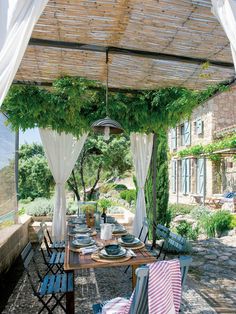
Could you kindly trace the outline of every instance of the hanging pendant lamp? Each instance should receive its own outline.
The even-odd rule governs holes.
[[[96,121],[92,124],[92,127],[95,133],[99,133],[104,134],[104,140],[109,140],[110,136],[110,134],[121,134],[123,131],[123,129],[120,124],[116,121],[111,119],[108,115],[108,60],[108,49],[106,52],[106,75],[107,73],[106,82],[106,117],[102,119],[100,119]]]

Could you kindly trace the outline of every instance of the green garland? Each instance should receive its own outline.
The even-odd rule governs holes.
[[[90,124],[95,121],[106,116],[105,95],[105,91],[98,82],[88,80],[76,77],[65,77],[55,81],[52,89],[48,90],[37,86],[12,86],[6,98],[2,107],[2,111],[6,113],[8,117],[8,121],[14,130],[20,129],[24,130],[36,127],[49,127],[60,132],[64,131],[78,135],[85,131],[91,131]],[[172,126],[176,125],[180,119],[187,118],[191,115],[193,109],[200,104],[219,91],[226,90],[225,86],[220,85],[211,87],[206,90],[200,92],[176,87],[160,89],[156,91],[141,91],[136,94],[127,92],[128,93],[109,92],[109,98],[108,113],[110,117],[120,122],[128,135],[131,132],[155,132],[158,134],[160,129],[165,130]]]
[[[190,156],[193,156],[198,157],[204,154],[205,155],[210,159],[214,161],[215,159],[215,161],[219,160],[220,156],[219,154],[215,153],[216,152],[220,150],[234,148],[236,148],[236,134],[231,135],[220,140],[217,140],[209,144],[205,145],[201,145],[201,144],[190,147],[182,150],[174,154],[174,155],[179,157],[182,158]]]

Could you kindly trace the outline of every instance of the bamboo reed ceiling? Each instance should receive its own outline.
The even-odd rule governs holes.
[[[89,0],[85,1],[71,0],[50,0],[34,29],[32,37],[15,79],[19,81],[29,81],[43,83],[50,83],[55,79],[64,75],[79,76],[106,82],[106,49],[109,49],[109,86],[116,88],[149,89],[168,86],[183,86],[200,89],[210,84],[231,80],[234,78],[234,69],[228,40],[221,26],[211,12],[210,5],[210,0],[118,0]],[[209,59],[209,64],[204,63]]]

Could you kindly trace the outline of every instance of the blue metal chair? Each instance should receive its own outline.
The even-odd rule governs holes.
[[[45,239],[45,234],[43,230],[43,228],[40,228],[37,235],[39,244],[40,246],[41,253],[45,264],[47,266],[47,270],[46,275],[50,272],[53,274],[57,274],[59,272],[63,273],[64,271],[64,264],[65,252],[63,251],[54,251],[49,247],[46,237]],[[48,256],[47,257],[42,247],[42,243],[44,242]]]
[[[187,242],[187,240],[183,237],[172,232],[170,232],[167,241],[164,242],[163,251],[164,249],[164,255],[163,259],[165,259],[166,255],[169,252],[178,255],[182,254],[186,252]]]
[[[42,308],[37,312],[40,313],[45,309],[50,313],[53,313],[53,310],[59,305],[66,313],[67,311],[61,301],[66,294],[74,294],[74,280],[72,272],[53,275],[47,275],[43,277],[38,270],[37,265],[34,259],[34,252],[31,243],[28,243],[22,252],[21,256],[24,266],[26,272],[32,289],[34,294],[42,304]],[[29,265],[32,260],[34,269],[37,275],[37,280],[39,284],[38,288],[35,282],[35,276],[31,274],[29,269]],[[50,308],[49,305],[53,299],[55,304]]]
[[[45,239],[46,240],[47,240],[48,245],[50,249],[57,251],[61,251],[65,250],[65,242],[64,240],[60,241],[52,241],[52,239],[50,235],[49,231],[45,222],[41,222],[40,225],[44,233]]]
[[[137,280],[134,295],[129,313],[130,314],[147,314],[149,313],[148,308],[148,270],[149,270],[148,266],[139,267],[136,271]],[[193,259],[189,256],[181,256],[179,257],[181,272],[181,277],[182,291],[185,284],[186,279],[189,267]],[[99,314],[102,310],[103,304],[94,304],[93,307],[93,313],[95,314]],[[157,279],[157,285],[158,283],[158,277]]]

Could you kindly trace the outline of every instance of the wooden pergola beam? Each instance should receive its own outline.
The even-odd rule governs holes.
[[[188,57],[189,56],[175,55],[162,53],[150,51],[140,50],[135,49],[121,48],[109,46],[104,46],[87,44],[81,43],[62,41],[48,40],[35,38],[31,38],[28,45],[35,46],[42,46],[46,47],[66,49],[79,50],[99,52],[106,53],[106,51],[109,51],[109,54],[117,54],[133,56],[145,58],[155,59],[176,62],[180,62],[200,65],[205,63],[209,63],[211,65],[219,67],[228,68],[234,68],[234,64],[230,62],[219,61],[208,59]]]
[[[47,82],[41,81],[43,82],[37,81],[26,81],[14,80],[13,83],[15,85],[20,85],[44,87],[52,87],[52,82]],[[135,94],[140,93],[146,90],[128,89],[124,89],[112,87],[109,87],[109,92],[117,92]],[[104,93],[105,91],[105,86],[92,86],[88,88],[92,90],[99,90],[104,89]]]

